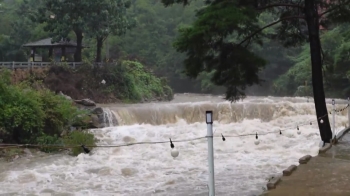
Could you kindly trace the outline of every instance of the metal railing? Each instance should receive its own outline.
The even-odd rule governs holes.
[[[14,69],[19,69],[38,68],[42,68],[54,65],[67,65],[70,67],[75,68],[80,65],[82,65],[82,63],[80,62],[0,62],[0,66],[1,68]]]
[[[66,65],[72,68],[75,68],[83,64],[82,62],[0,62],[0,68],[15,69],[20,69],[37,68],[41,68],[48,67],[54,65]],[[104,64],[102,63],[94,63],[94,65],[100,66]]]

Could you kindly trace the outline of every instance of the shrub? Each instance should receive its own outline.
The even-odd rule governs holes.
[[[83,111],[74,106],[72,102],[66,99],[65,97],[56,95],[48,90],[40,91],[40,97],[42,102],[44,114],[45,114],[44,121],[44,134],[53,135],[60,135],[64,129],[65,130],[69,129],[69,126],[73,124],[75,120],[77,120],[78,116],[84,113]]]
[[[42,109],[42,105],[39,94],[29,88],[22,88],[18,86],[14,86],[10,85],[10,72],[5,69],[0,76],[0,111],[1,109],[0,118],[0,126],[3,131],[1,135],[5,142],[8,141],[22,143],[31,142],[36,137],[42,134],[43,129],[44,125],[44,121],[43,121],[45,114]]]
[[[62,142],[60,138],[56,135],[51,136],[49,135],[43,135],[36,138],[36,140],[38,145],[44,145],[48,146],[52,145],[56,146],[62,145]],[[41,151],[49,153],[54,152],[56,152],[60,150],[61,149],[57,148],[44,147],[39,149],[41,150]]]
[[[63,142],[65,146],[79,146],[83,145],[88,146],[94,146],[95,144],[95,142],[94,135],[85,131],[75,131],[71,132],[66,136],[63,138]],[[72,155],[76,156],[80,154],[80,153],[84,153],[83,149],[80,147],[76,147],[78,148],[72,148],[71,151]],[[92,148],[88,148],[91,150],[92,150]]]
[[[171,88],[167,85],[167,81],[161,78],[157,77],[151,72],[144,67],[141,63],[134,61],[123,61],[120,63],[113,64],[98,68],[96,67],[93,68],[93,78],[98,81],[90,81],[94,83],[89,84],[89,86],[95,85],[95,89],[102,88],[104,89],[101,91],[108,93],[112,93],[119,99],[123,100],[127,102],[135,102],[145,100],[149,100],[154,98],[166,100],[171,100],[173,97],[173,93]],[[107,81],[103,87],[98,82],[103,80]],[[87,67],[83,68],[86,72]],[[98,86],[95,84],[99,84]]]
[[[62,145],[66,143],[75,144],[86,142],[87,145],[93,144],[93,135],[79,132],[75,132],[69,135],[69,137],[64,139],[60,138],[61,133],[65,130],[68,130],[71,125],[86,117],[85,112],[77,108],[71,101],[60,95],[56,95],[48,90],[43,90],[37,91],[33,89],[26,83],[22,83],[18,85],[10,85],[10,72],[7,70],[2,70],[0,76],[0,137],[4,143],[24,143],[44,145]],[[41,148],[42,151],[49,152],[53,152],[59,150],[56,148]],[[74,149],[72,154],[77,154],[78,150]]]

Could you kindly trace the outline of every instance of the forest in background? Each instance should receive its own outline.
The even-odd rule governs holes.
[[[224,89],[214,86],[210,80],[210,73],[203,73],[195,80],[188,79],[182,74],[184,55],[175,51],[173,44],[180,27],[189,25],[195,20],[195,11],[204,5],[202,1],[195,1],[189,6],[175,5],[165,8],[159,0],[133,0],[127,12],[135,21],[134,26],[123,35],[110,35],[103,45],[102,56],[104,62],[106,54],[106,42],[109,47],[109,62],[123,60],[134,60],[140,62],[159,76],[166,77],[175,92],[218,93],[223,93]],[[286,49],[279,43],[270,38],[265,38],[263,46],[252,45],[254,51],[268,61],[267,65],[259,74],[264,81],[262,86],[254,86],[246,90],[248,95],[307,96],[312,96],[311,83],[311,71],[309,50],[307,44],[300,48],[290,48]],[[21,49],[22,44],[52,36],[43,30],[44,25],[31,21],[31,12],[39,6],[42,1],[36,0],[3,0],[0,11],[0,61],[27,61],[29,50]],[[350,41],[350,29],[347,24],[323,31],[321,37],[323,46],[324,60],[324,71],[326,95],[334,97],[347,97],[350,93],[349,84],[350,68],[348,64]],[[85,36],[84,45],[90,46],[83,51],[83,60],[94,61],[96,48],[96,40]],[[275,20],[272,15],[265,14],[260,16],[260,24],[265,24]],[[278,26],[267,30],[274,31]]]

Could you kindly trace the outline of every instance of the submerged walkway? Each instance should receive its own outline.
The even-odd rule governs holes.
[[[350,133],[347,133],[339,142],[336,146],[334,146],[325,153],[312,158],[307,164],[302,164],[289,176],[283,176],[282,179],[275,189],[271,190],[267,193],[263,194],[265,196],[333,196],[350,196]]]

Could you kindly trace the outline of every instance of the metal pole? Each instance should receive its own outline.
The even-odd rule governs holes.
[[[348,96],[348,127],[350,127],[350,99]]]
[[[107,14],[107,26],[108,34],[106,40],[106,61],[109,61],[109,17]]]
[[[335,111],[336,113],[335,106],[335,101],[333,98],[332,102],[333,108],[332,114],[333,122],[332,130],[333,134],[332,138],[336,137],[335,136]]]
[[[209,175],[209,196],[215,196],[215,188],[214,171],[214,161],[213,142],[213,130],[212,126],[213,122],[213,118],[212,111],[206,111],[206,116],[207,130],[208,148],[208,157]]]
[[[109,61],[109,35],[106,39],[106,61]]]

